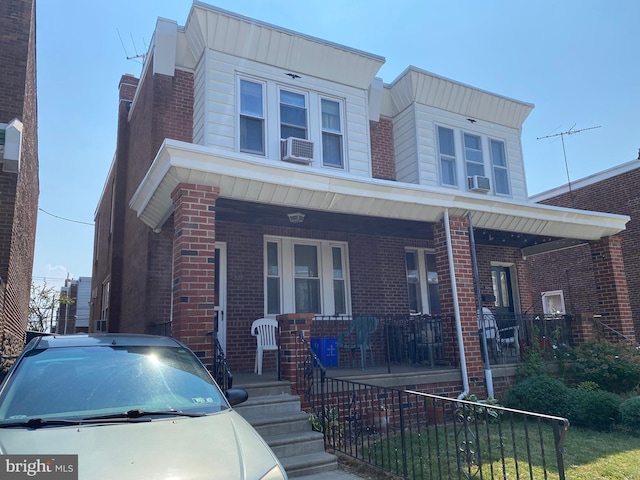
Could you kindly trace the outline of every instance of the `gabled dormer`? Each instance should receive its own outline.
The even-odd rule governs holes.
[[[380,95],[370,94],[372,82],[381,89],[381,82],[373,78],[385,60],[381,57],[291,31],[203,4],[195,3],[184,27],[176,30],[175,67],[194,72],[194,98],[193,143],[221,150],[240,159],[291,165],[311,170],[371,177],[371,157],[369,133],[369,118],[379,112]],[[371,109],[370,100],[379,103]]]
[[[480,195],[493,195],[526,202],[527,194],[521,144],[521,126],[534,106],[459,83],[410,66],[391,84],[385,86],[382,114],[393,120],[394,141],[397,181],[405,182]]]

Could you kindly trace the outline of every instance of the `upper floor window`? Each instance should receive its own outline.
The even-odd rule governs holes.
[[[339,102],[323,98],[322,97],[321,102],[322,130],[322,151],[323,165],[338,167],[343,167],[343,154],[342,137],[341,114],[341,107]]]
[[[478,136],[465,133],[463,134],[466,169],[467,176],[484,176],[484,167],[481,142],[481,138]]]
[[[508,195],[510,193],[509,186],[509,182],[505,151],[505,147],[504,142],[491,139],[490,142],[490,147],[491,159],[493,170],[495,192],[499,194],[504,194]]]
[[[281,139],[293,137],[304,139],[308,139],[307,124],[307,100],[305,95],[285,90],[280,90],[280,107]]]
[[[265,151],[265,130],[264,107],[264,84],[241,79],[240,82],[240,150],[244,152],[255,153],[264,155]]]
[[[454,137],[453,130],[445,127],[438,126],[438,142],[440,169],[441,181],[442,185],[457,186]]]

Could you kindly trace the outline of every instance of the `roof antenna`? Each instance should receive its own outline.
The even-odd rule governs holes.
[[[535,138],[538,140],[550,138],[560,136],[561,138],[567,179],[569,193],[572,205],[574,208],[573,201],[573,196],[569,171],[568,166],[564,141],[564,136],[569,135],[576,134],[585,131],[594,129],[601,128],[601,126],[597,126],[589,127],[577,130],[574,131],[575,123],[568,131]],[[639,158],[640,156],[640,150],[639,152]]]
[[[132,43],[136,54],[132,56],[129,56],[118,29],[116,29],[119,38],[125,54],[127,60],[132,60],[132,59],[136,60],[141,58],[144,59],[146,55],[146,53],[140,54],[137,53],[137,49],[134,42],[132,36]],[[144,62],[140,62],[138,63],[142,63]]]

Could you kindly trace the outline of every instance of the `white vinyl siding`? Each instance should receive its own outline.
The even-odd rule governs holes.
[[[280,133],[278,88],[306,93],[308,104],[308,137],[314,144],[315,161],[307,169],[328,169],[322,165],[321,156],[322,129],[320,107],[320,98],[336,99],[342,102],[344,170],[352,176],[371,178],[371,159],[368,116],[367,111],[368,100],[366,91],[310,77],[305,77],[292,80],[282,74],[282,70],[209,50],[203,54],[207,57],[198,64],[195,74],[197,80],[203,75],[203,84],[207,86],[198,91],[198,98],[194,99],[195,104],[202,103],[203,107],[199,107],[195,124],[201,123],[203,127],[198,127],[198,143],[233,153],[245,158],[248,154],[240,151],[238,111],[236,96],[239,77],[265,82],[265,154],[263,158],[251,154],[251,158],[271,163],[280,161]],[[333,166],[329,171],[338,170]]]
[[[466,192],[466,174],[463,153],[462,131],[480,136],[483,140],[485,173],[489,173],[491,168],[489,149],[489,138],[504,142],[511,193],[510,198],[519,201],[527,201],[527,194],[525,174],[521,148],[520,130],[481,121],[472,123],[460,115],[419,104],[414,104],[413,108],[408,108],[394,119],[394,147],[396,154],[396,166],[398,173],[398,180],[436,188],[441,187],[440,181],[437,139],[437,127],[441,126],[454,130],[457,163],[458,189]],[[411,149],[411,131],[416,131],[417,152],[414,154]],[[418,179],[414,182],[410,172],[415,169],[418,173]],[[405,138],[404,142],[396,142],[401,138]]]

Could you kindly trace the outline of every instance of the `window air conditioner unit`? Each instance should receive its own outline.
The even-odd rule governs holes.
[[[290,137],[281,141],[281,159],[284,161],[309,165],[313,160],[313,142],[308,140],[294,137]]]
[[[485,192],[485,193],[490,191],[490,179],[487,177],[475,175],[468,177],[468,189],[472,191],[481,192]]]

